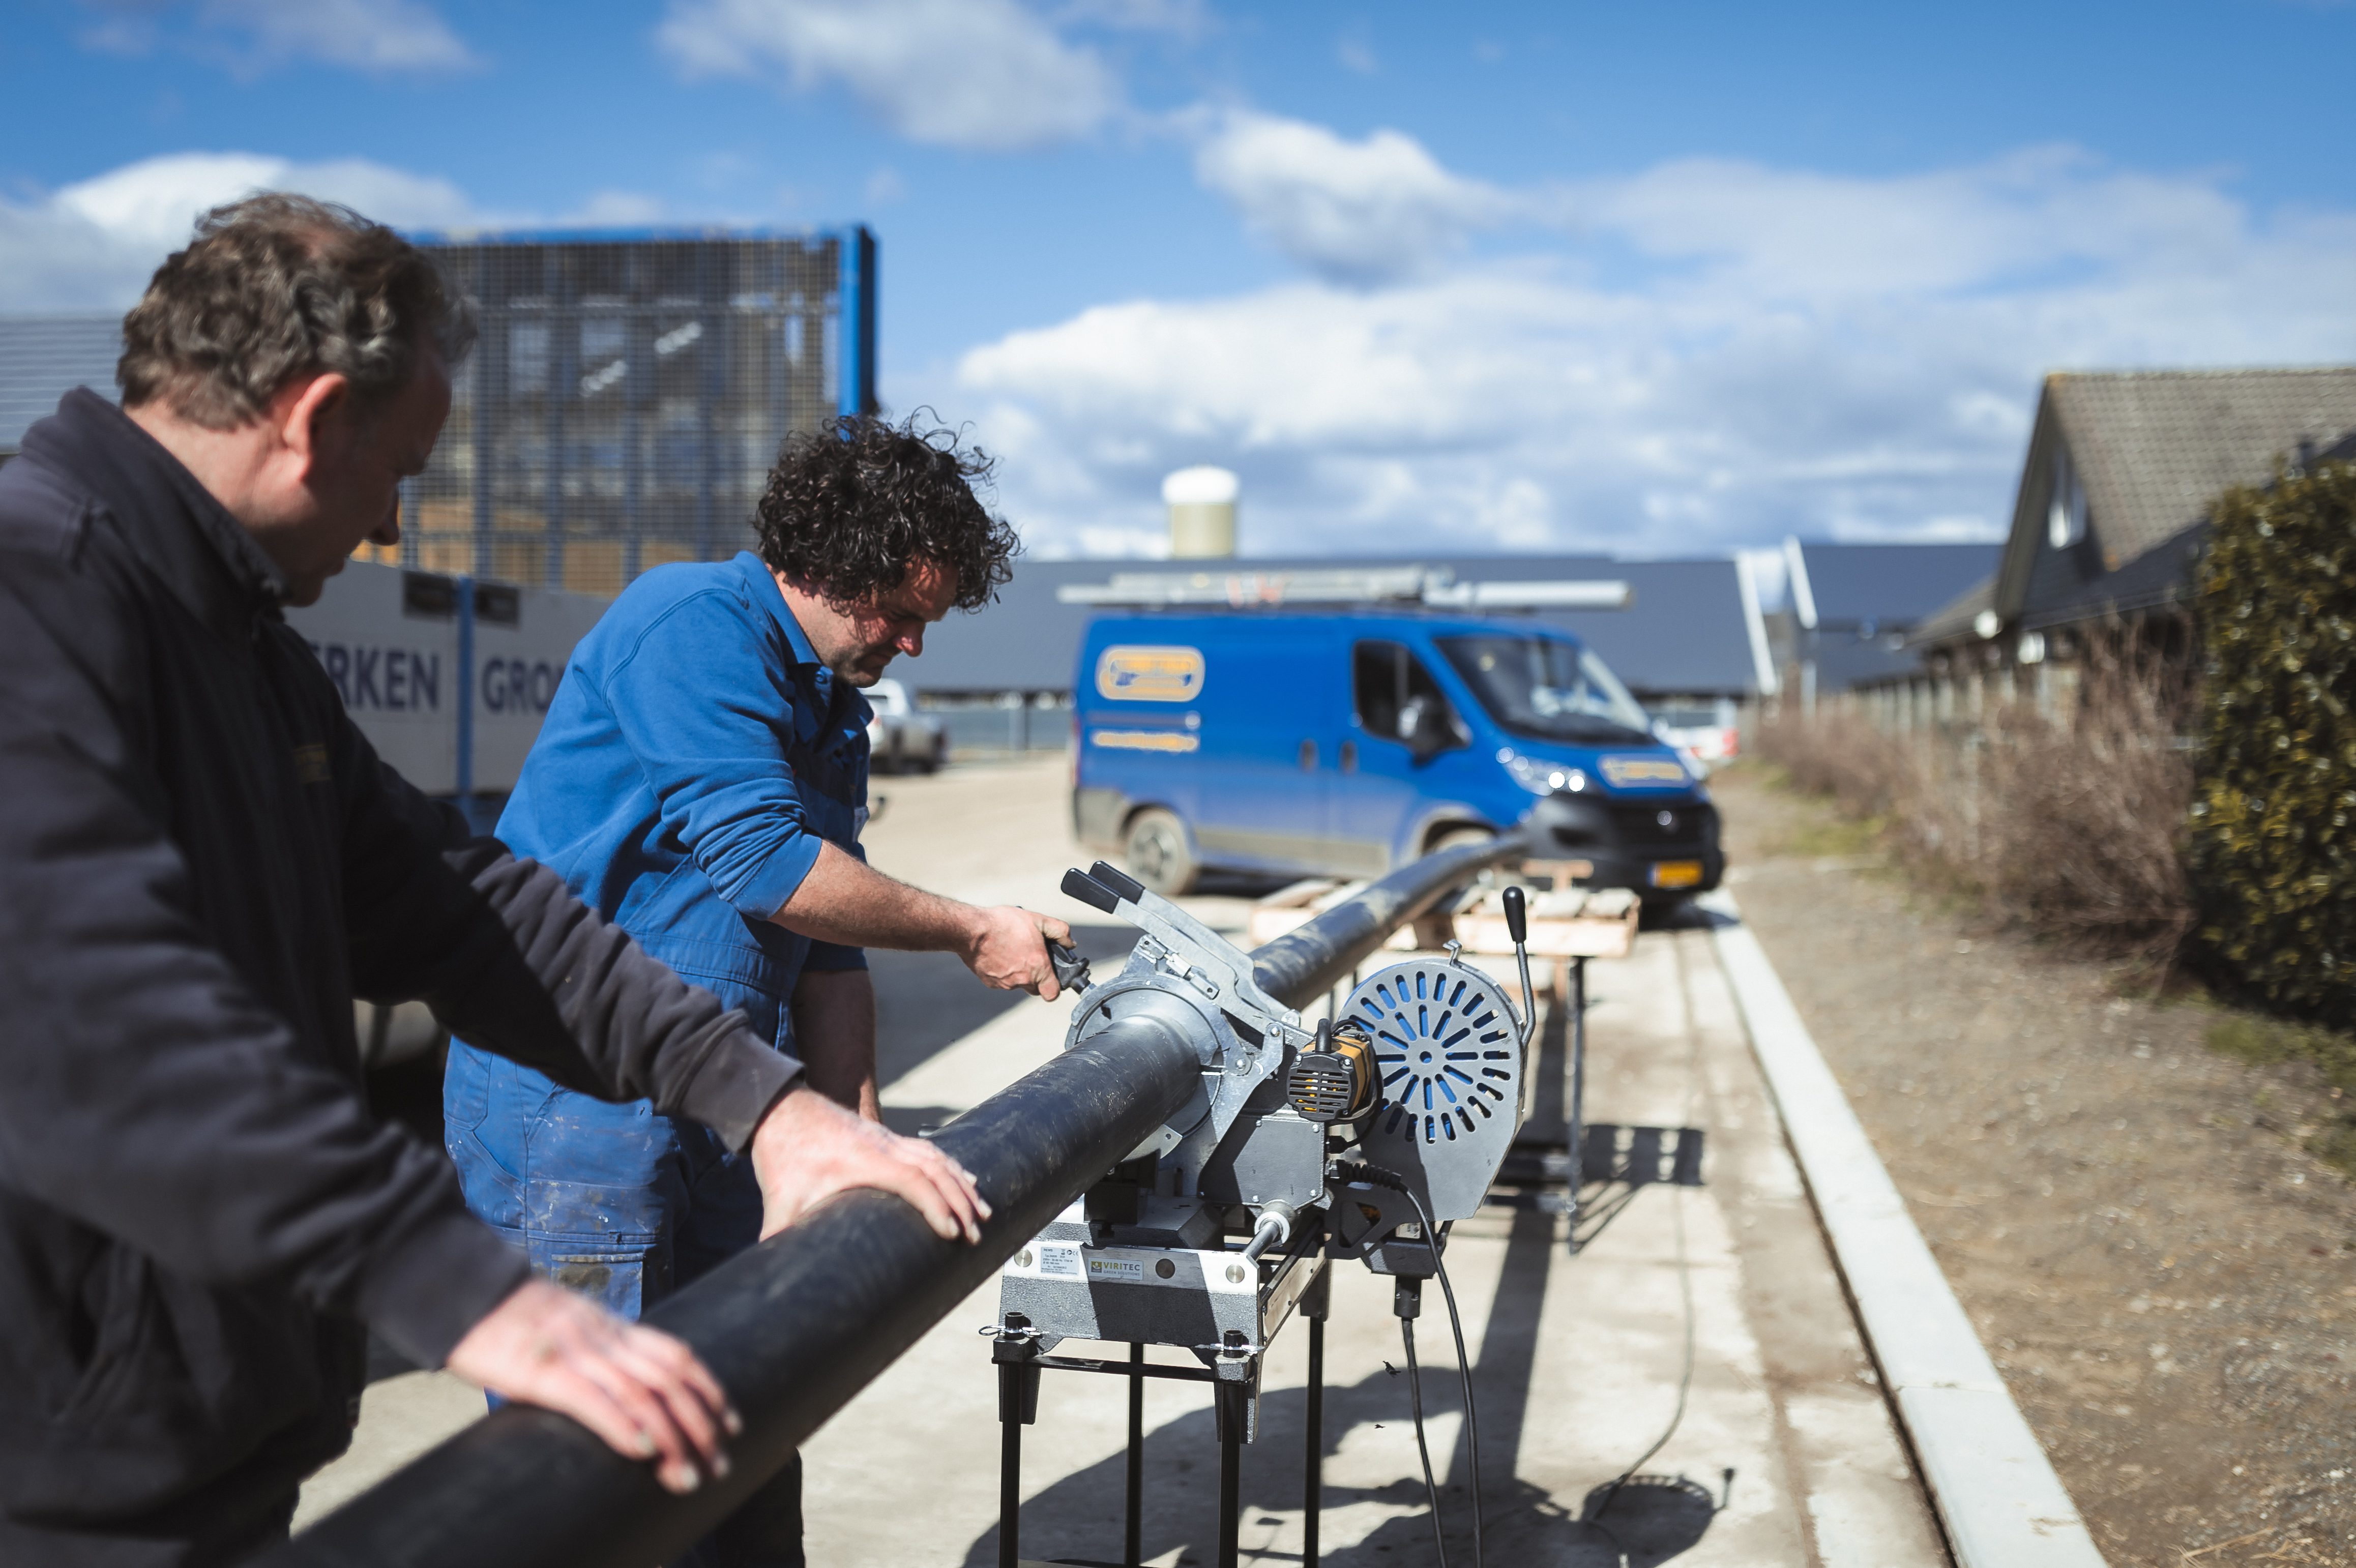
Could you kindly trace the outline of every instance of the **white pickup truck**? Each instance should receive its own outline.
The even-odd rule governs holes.
[[[948,742],[940,719],[916,709],[900,682],[886,678],[866,689],[865,695],[874,713],[868,729],[871,750],[871,771],[877,773],[903,772],[911,769],[929,774],[948,761]]]

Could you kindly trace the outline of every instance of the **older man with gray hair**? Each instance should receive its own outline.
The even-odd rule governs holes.
[[[480,837],[379,762],[280,606],[310,603],[359,543],[397,539],[396,485],[423,467],[450,405],[449,368],[471,341],[469,318],[421,251],[342,208],[266,195],[209,214],[126,319],[123,409],[77,389],[0,474],[0,1563],[185,1568],[239,1561],[284,1536],[302,1477],[347,1446],[364,1379],[364,1329],[505,1396],[563,1411],[683,1491],[726,1466],[727,1394],[684,1345],[530,1275],[524,1257],[468,1214],[444,1159],[369,1114],[359,1075],[350,1000],[422,997],[469,1040],[583,1092],[700,1121],[752,1160],[771,1230],[841,1189],[876,1186],[914,1203],[944,1236],[975,1236],[985,1211],[969,1176],[927,1143],[897,1137],[803,1084],[800,1065],[579,902],[553,873]]]

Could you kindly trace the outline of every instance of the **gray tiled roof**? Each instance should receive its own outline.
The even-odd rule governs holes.
[[[1998,544],[1856,544],[1802,542],[1799,549],[1819,628],[1853,629],[1869,621],[1881,627],[1902,630],[1920,623],[1964,587],[1994,571],[2001,548]]]
[[[1922,646],[1949,640],[1971,631],[1978,613],[1992,607],[1997,579],[1992,575],[1978,581],[1924,618],[1912,632],[1909,646]]]
[[[86,385],[110,398],[116,396],[115,364],[122,351],[120,315],[79,316],[0,317],[0,447],[16,447],[28,426],[53,412],[65,391]]]
[[[2086,491],[2088,511],[2109,569],[2115,570],[2199,521],[2220,492],[2232,485],[2262,484],[2271,477],[2277,457],[2295,452],[2302,436],[2324,447],[2356,428],[2356,367],[2053,374],[2045,387]],[[2028,522],[2041,529],[2042,513]]]

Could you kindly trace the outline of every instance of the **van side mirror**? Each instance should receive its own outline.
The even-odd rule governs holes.
[[[1401,736],[1418,763],[1427,761],[1447,749],[1456,739],[1451,719],[1442,701],[1418,696],[1402,708],[1400,717]]]

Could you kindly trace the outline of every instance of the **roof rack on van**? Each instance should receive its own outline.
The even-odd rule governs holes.
[[[1115,573],[1106,584],[1061,584],[1055,593],[1060,603],[1141,606],[1195,604],[1239,607],[1285,604],[1393,603],[1464,609],[1556,608],[1607,610],[1624,609],[1633,599],[1629,583],[1617,580],[1456,581],[1451,569],[1410,565],[1392,568],[1254,571],[1242,570]]]

